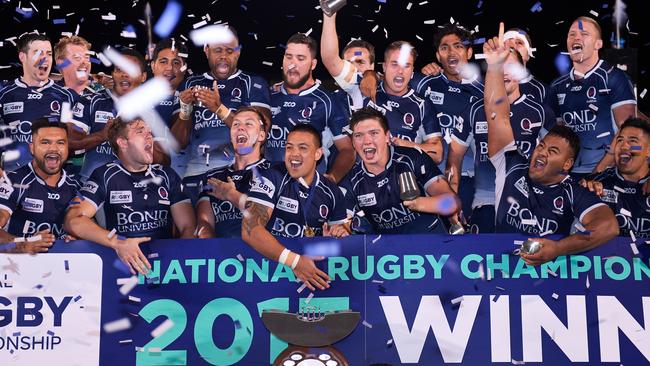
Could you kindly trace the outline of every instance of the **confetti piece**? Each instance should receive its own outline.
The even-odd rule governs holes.
[[[583,24],[581,20],[578,20],[578,24],[579,30],[583,30],[584,28],[583,29]]]
[[[559,295],[557,293],[553,293],[552,295],[552,299],[553,297],[556,301],[557,300],[559,299]]]
[[[119,292],[123,295],[127,295],[138,283],[138,277],[136,276],[132,276],[120,287]]]
[[[512,358],[511,363],[514,365],[524,365],[525,363],[524,361],[520,361],[513,359]]]
[[[117,320],[104,324],[103,328],[106,333],[112,333],[129,329],[132,327],[131,322],[129,318],[126,317],[121,319]]]
[[[107,235],[108,238],[111,239],[114,237],[117,232],[117,231],[114,227]]]
[[[167,319],[163,322],[151,332],[151,337],[156,338],[160,336],[170,329],[174,326],[174,322],[170,319]]]
[[[273,63],[272,62],[264,61],[261,63],[267,66],[273,66]]]
[[[382,235],[380,233],[380,235],[373,239],[372,242],[373,244],[380,240]]]
[[[118,99],[117,104],[117,108],[123,118],[130,119],[141,116],[143,111],[149,111],[158,105],[169,96],[169,83],[165,78],[159,77],[155,77]],[[158,132],[157,136],[162,135]]]
[[[304,283],[296,290],[298,294],[299,293],[300,293],[306,288],[307,284],[308,283]]]
[[[557,277],[558,276],[555,272],[550,269],[547,268],[547,273],[554,277]]]
[[[589,289],[590,287],[590,283],[588,275],[586,278],[586,284],[585,282],[586,289]]]
[[[72,300],[75,302],[77,302],[83,298],[81,297],[83,296],[79,295],[77,296]]]
[[[542,8],[541,5],[542,5],[540,1],[538,1],[530,8],[530,12],[534,13],[537,12],[541,12]]]
[[[123,339],[125,340],[120,340],[119,343],[122,344],[128,344],[132,343],[132,339]]]
[[[365,320],[361,323],[368,328],[372,329],[373,326]]]
[[[537,226],[537,220],[533,219],[522,219],[521,222],[522,225],[535,226]]]
[[[599,15],[599,13],[593,10],[591,10],[588,12],[594,16],[594,17],[598,17]]]
[[[49,329],[46,333],[51,336],[53,336],[56,334],[52,331],[50,330]]]
[[[596,136],[598,138],[600,138],[605,137],[610,135],[610,132],[606,132],[602,133]]]
[[[374,280],[373,278],[372,283],[382,284],[385,282],[382,280]]]
[[[236,254],[238,255],[236,256],[239,261],[242,262],[244,261],[244,257],[240,254]]]
[[[131,301],[139,303],[141,302],[141,298],[129,295],[128,298],[129,301]]]
[[[205,45],[216,44],[225,44],[229,43],[235,39],[235,37],[231,30],[226,25],[212,25],[197,29],[197,24],[204,23],[198,26],[200,27],[208,22],[203,21],[194,25],[194,31],[190,32],[190,38],[195,45],[201,47]]]
[[[639,251],[636,244],[635,243],[631,243],[630,245],[633,255],[635,255],[635,256],[639,255]]]
[[[154,27],[154,32],[161,38],[167,38],[172,32],[176,26],[182,14],[182,5],[175,1],[171,0],[167,4],[162,14],[156,23]]]
[[[598,107],[597,106],[593,104],[589,104],[588,107],[595,112],[597,112],[598,111]]]
[[[101,16],[102,20],[108,21],[112,21],[116,20],[116,16],[113,14],[109,12],[107,15],[103,15]]]
[[[639,95],[641,99],[642,97],[642,100],[645,96],[647,92],[647,90],[645,87],[642,92]]]
[[[404,43],[400,48],[399,55],[397,61],[398,65],[403,66],[401,67],[406,67],[407,64],[413,48],[410,44],[406,43]]]
[[[454,305],[461,303],[463,300],[463,296],[460,296],[451,300],[451,304]]]
[[[632,217],[632,213],[631,215],[630,211],[626,210],[625,208],[621,208],[620,211],[621,214],[628,217]]]
[[[631,229],[629,233],[629,234],[633,242],[636,242],[636,237],[633,231]]]
[[[153,253],[148,254],[147,258],[149,259],[158,258],[159,256],[159,254],[155,252]]]
[[[305,304],[309,304],[311,300],[314,296],[314,293],[310,293],[305,300]]]
[[[142,72],[143,72],[138,65],[125,56],[120,53],[114,49],[110,47],[106,47],[103,52],[103,55],[113,64],[134,78],[141,76]],[[132,95],[131,91],[128,95]]]

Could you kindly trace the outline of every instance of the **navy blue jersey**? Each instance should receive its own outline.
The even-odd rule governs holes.
[[[386,92],[382,81],[378,87],[376,94],[376,103],[368,98],[364,98],[364,107],[370,107],[376,109],[386,116],[392,136],[413,142],[420,143],[434,137],[438,137],[442,136],[440,126],[435,118],[436,110],[431,102],[416,95],[415,90],[409,89],[403,96],[395,96]]]
[[[241,237],[241,223],[243,215],[237,205],[225,200],[220,200],[205,191],[200,194],[199,202],[206,200],[210,203],[214,217],[214,225],[215,237]],[[270,163],[264,159],[262,159],[247,166],[241,170],[234,170],[233,166],[206,173],[205,181],[211,178],[215,178],[225,182],[230,178],[234,181],[236,190],[241,193],[247,194],[250,187],[250,182],[253,176],[260,174],[259,172],[269,168]]]
[[[219,119],[216,114],[204,107],[199,107],[195,103],[192,116],[192,130],[190,134],[189,144],[186,149],[188,156],[187,169],[185,173],[186,177],[199,175],[213,169],[228,166],[233,162],[233,154],[231,146],[229,129],[224,122]],[[222,104],[234,111],[241,106],[258,106],[269,108],[270,99],[268,83],[262,78],[239,70],[225,80],[218,80],[218,88]],[[207,73],[190,77],[181,86],[181,90],[197,86],[212,88],[215,79]],[[180,109],[179,101],[173,109]]]
[[[259,177],[252,178],[248,195],[248,200],[272,209],[273,211],[266,227],[272,235],[284,237],[305,237],[305,230],[308,226],[316,236],[322,236],[322,227],[325,222],[331,224],[342,224],[347,218],[346,213],[345,200],[342,192],[337,185],[317,172],[311,185],[307,187],[297,180],[290,176],[283,164],[277,164],[268,169],[261,171]]]
[[[450,80],[442,73],[435,76],[425,76],[419,73],[415,73],[410,85],[414,88],[419,95],[430,100],[435,107],[437,120],[440,127],[443,138],[443,147],[444,153],[442,162],[438,166],[441,171],[445,170],[448,152],[448,147],[451,141],[454,125],[458,123],[466,111],[473,102],[479,99],[483,98],[484,85],[478,79],[470,80],[463,80],[461,83]],[[474,168],[473,155],[471,151],[467,151],[463,160],[461,174],[470,176],[474,176]]]
[[[11,145],[0,148],[0,151],[19,149],[21,153],[18,159],[5,163],[5,170],[9,171],[14,170],[29,163],[32,159],[28,146],[32,140],[31,131],[32,121],[38,118],[50,116],[60,116],[62,103],[68,103],[73,110],[77,101],[72,92],[56,84],[51,79],[42,87],[29,87],[18,78],[14,82],[0,91],[0,104],[2,108],[0,112],[0,124],[4,137],[9,137],[14,141]],[[73,111],[76,118],[81,118],[79,111]]]
[[[522,79],[519,83],[519,88],[520,92],[535,100],[539,103],[550,106],[552,105],[550,97],[551,95],[550,87],[546,84],[535,77],[530,73],[526,78]]]
[[[119,114],[115,102],[116,97],[110,90],[106,89],[92,97],[90,104],[89,113],[90,123],[89,125],[90,129],[89,133],[94,133],[103,130],[110,119],[114,118]],[[117,159],[108,141],[104,141],[92,149],[86,150],[84,161],[80,173],[82,181],[88,179],[96,168],[113,161]]]
[[[491,158],[496,170],[496,233],[521,233],[527,235],[552,234],[570,234],[573,222],[576,218],[582,223],[584,216],[596,207],[604,205],[595,194],[577,184],[568,176],[560,183],[548,186],[532,182],[528,176],[529,160],[520,153],[515,144],[511,143]]]
[[[85,183],[81,190],[84,197],[98,209],[104,208],[106,220],[106,226],[108,230],[116,229],[117,233],[126,237],[143,237],[147,236],[153,239],[163,239],[172,237],[173,220],[171,214],[171,207],[177,203],[190,202],[183,190],[180,177],[170,168],[159,165],[150,165],[148,171],[138,172],[129,172],[117,161],[104,165],[96,169]],[[159,185],[154,180],[160,180]]]
[[[468,146],[473,142],[475,177],[475,191],[472,208],[484,205],[495,205],[495,169],[488,157],[488,124],[484,107],[484,100],[482,99],[472,105],[467,116],[457,123],[454,129],[453,139],[461,145]],[[510,105],[511,114],[510,121],[515,141],[519,150],[528,158],[536,146],[539,133],[544,123],[554,123],[552,112],[526,95],[522,95],[515,102]]]
[[[272,162],[280,162],[285,160],[285,144],[288,134],[295,125],[299,123],[309,124],[321,132],[322,139],[325,156],[319,165],[318,169],[321,173],[325,172],[332,162],[330,158],[331,151],[335,141],[342,138],[348,138],[343,129],[348,125],[348,116],[345,110],[345,106],[340,103],[340,97],[335,97],[327,91],[318,82],[297,94],[289,94],[283,86],[276,92],[272,93],[271,100],[272,125],[265,149],[265,157]]]
[[[612,109],[625,104],[636,104],[632,84],[624,72],[604,61],[600,60],[595,66],[580,79],[575,78],[573,68],[569,73],[555,80],[551,86],[551,101],[557,118],[562,120],[564,124],[571,128],[579,135],[581,146],[579,155],[573,168],[574,173],[590,173],[606,153],[606,148],[610,143],[618,130],[614,119]]]
[[[442,222],[437,215],[415,212],[404,206],[399,194],[399,175],[404,172],[414,172],[422,196],[426,195],[427,187],[438,179],[444,179],[444,177],[431,158],[419,149],[395,146],[390,146],[390,158],[384,172],[375,175],[367,171],[363,163],[355,164],[350,174],[352,186],[352,193],[356,198],[358,209],[363,211],[366,219],[373,225],[375,232],[380,233],[403,234],[426,233],[444,233]]]
[[[62,169],[62,174],[55,187],[49,187],[34,171],[30,162],[28,165],[22,167],[13,172],[6,173],[10,182],[3,181],[0,185],[0,208],[12,214],[5,230],[11,234],[17,236],[32,236],[41,231],[48,230],[58,239],[63,239],[66,235],[63,229],[63,220],[70,201],[77,196],[80,187],[78,182],[67,175],[66,171]]]
[[[90,108],[92,98],[99,94],[96,90],[87,85],[80,93],[77,93],[73,90],[68,88],[73,94],[77,102],[75,105],[73,118],[82,125],[75,124],[73,128],[86,134],[90,133],[90,129],[93,119],[91,115]],[[78,177],[81,171],[85,154],[85,150],[77,150],[71,153],[65,166],[66,170],[71,176]]]
[[[620,175],[615,167],[612,167],[595,176],[593,180],[600,181],[603,185],[604,194],[600,199],[607,204],[615,214],[619,225],[621,236],[628,236],[632,231],[636,237],[645,238],[650,238],[650,195],[644,195],[642,187],[650,178],[649,175],[637,182],[633,182],[627,181]]]

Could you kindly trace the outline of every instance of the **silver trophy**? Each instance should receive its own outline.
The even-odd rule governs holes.
[[[202,90],[206,90],[210,88],[203,86],[198,85],[194,87],[195,91]],[[195,103],[195,106],[200,107],[204,107],[203,103],[199,100],[198,99]]]
[[[344,6],[346,5],[347,1],[348,0],[320,0],[320,5],[323,12],[329,17],[336,13],[339,10]]]
[[[521,249],[521,253],[530,254],[534,254],[538,252],[542,247],[543,246],[541,242],[529,239],[526,239],[522,244]]]
[[[403,201],[408,201],[416,199],[420,195],[420,191],[417,185],[416,178],[413,172],[409,171],[405,171],[399,175],[399,181],[400,199]]]
[[[452,235],[461,235],[465,234],[465,230],[462,224],[458,223],[451,224],[451,225],[449,229],[449,234]]]

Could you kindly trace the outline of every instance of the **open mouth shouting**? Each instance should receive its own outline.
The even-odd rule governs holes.
[[[56,170],[60,167],[61,161],[61,155],[57,153],[49,153],[44,156],[44,160],[45,166],[48,170]]]
[[[449,57],[447,60],[448,66],[453,69],[456,69],[459,65],[459,59],[455,57]]]
[[[373,147],[367,147],[363,149],[363,154],[364,160],[366,160],[370,161],[374,159],[376,155],[377,149]]]
[[[220,62],[218,62],[216,66],[217,73],[222,74],[226,74],[228,73],[230,69],[230,64],[229,66],[228,62],[222,61]]]
[[[628,164],[631,161],[633,156],[628,152],[624,152],[626,153],[620,153],[618,157],[618,164],[623,166]]]
[[[533,162],[532,167],[533,169],[538,170],[540,171],[544,169],[547,164],[547,161],[544,159],[540,158],[536,158]]]
[[[301,159],[297,158],[292,158],[289,160],[290,166],[290,168],[293,170],[297,170],[301,168],[303,163]]]
[[[396,87],[396,88],[400,89],[405,86],[406,81],[404,77],[399,76],[395,76],[397,77],[393,78],[393,82]]]
[[[582,52],[583,50],[583,45],[579,43],[575,43],[571,45],[570,53],[572,54],[576,54]]]

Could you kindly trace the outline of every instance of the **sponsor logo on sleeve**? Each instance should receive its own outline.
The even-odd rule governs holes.
[[[254,178],[251,181],[251,186],[250,191],[252,192],[261,193],[266,195],[270,198],[273,198],[275,191],[275,187],[273,183],[268,179],[264,177]]]
[[[94,194],[97,192],[98,186],[99,185],[94,182],[90,181],[87,181],[84,185],[81,190],[84,191]]]

